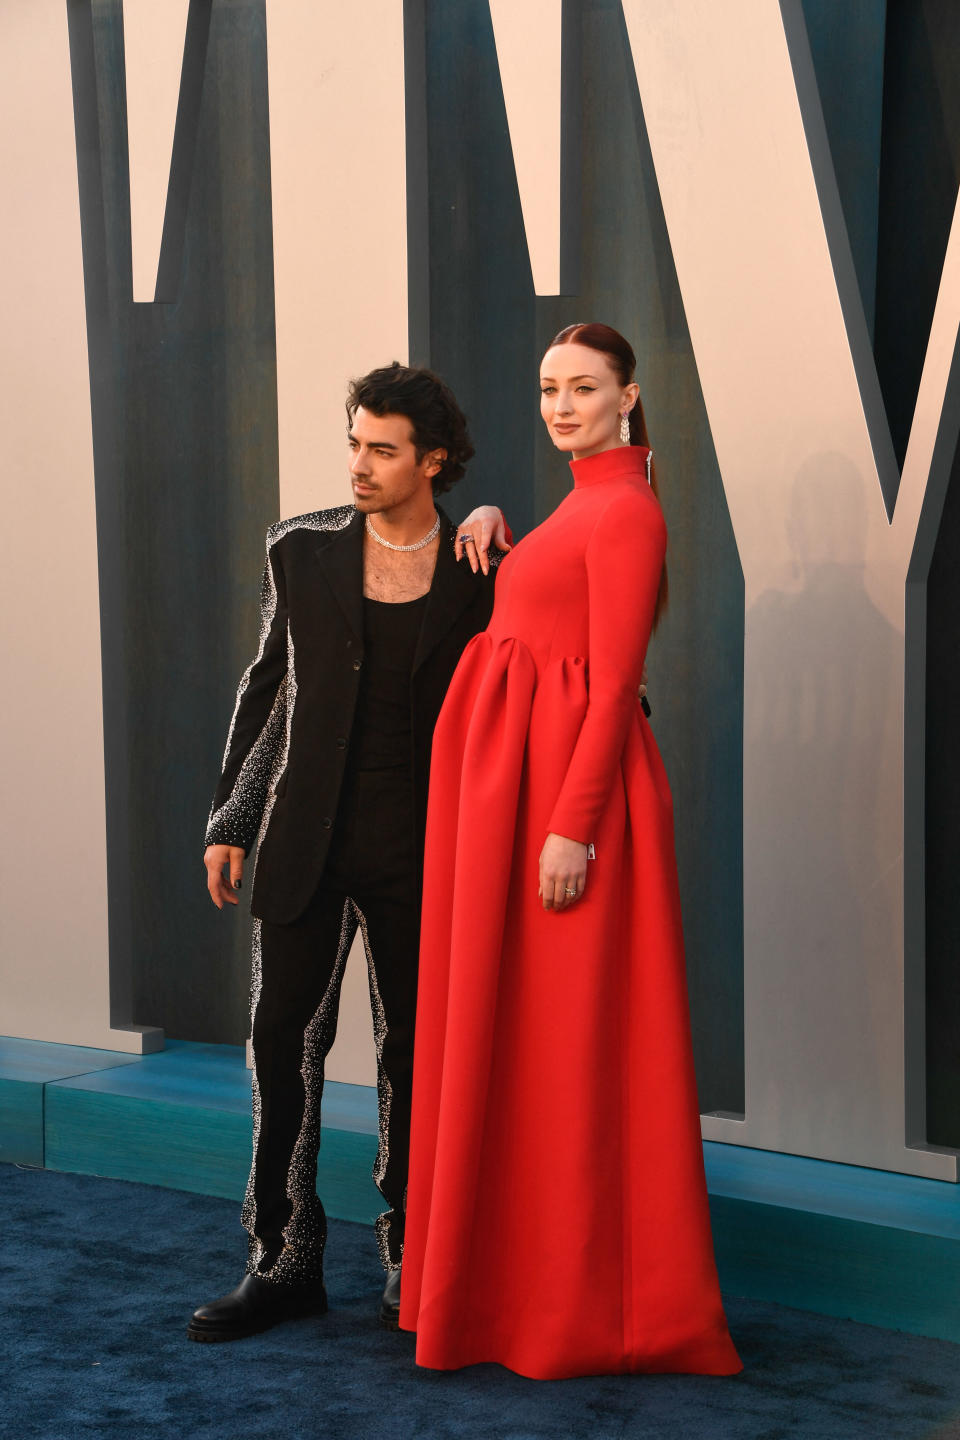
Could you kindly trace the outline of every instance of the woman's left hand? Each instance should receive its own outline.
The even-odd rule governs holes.
[[[539,858],[540,896],[545,910],[563,910],[581,898],[584,892],[587,872],[588,845],[552,833],[548,836]]]
[[[512,547],[508,539],[503,514],[497,506],[480,506],[473,510],[457,528],[455,554],[458,561],[466,554],[475,574],[480,567],[485,575],[489,573],[488,551],[491,543],[502,552],[508,552]],[[468,542],[465,536],[472,537]]]

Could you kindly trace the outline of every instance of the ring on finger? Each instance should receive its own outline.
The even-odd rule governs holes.
[[[458,536],[459,541],[464,544],[469,543],[476,543],[472,535],[468,534]]]
[[[566,887],[564,889],[564,895],[574,897],[579,893],[576,887],[572,888]]]

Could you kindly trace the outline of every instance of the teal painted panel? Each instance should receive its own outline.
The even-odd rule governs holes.
[[[881,152],[887,0],[858,0],[852,4],[837,5],[834,0],[801,0],[836,178],[869,332],[873,338],[877,275]]]
[[[325,1122],[332,1130],[352,1131],[369,1135],[378,1135],[378,1105],[376,1087],[328,1081],[324,1086],[323,1101],[323,1114]]]
[[[47,1168],[153,1184],[237,1200],[243,1198],[251,1157],[251,1124],[248,1105],[243,1113],[173,1102],[57,1084],[47,1090],[45,1161]],[[324,1128],[318,1172],[318,1189],[331,1216],[368,1222],[384,1207],[371,1177],[377,1144],[376,1135]]]
[[[148,1183],[239,1200],[243,1194],[250,1161],[250,1117],[245,1113],[88,1090],[67,1085],[49,1085],[46,1098],[45,1161],[48,1168]]]
[[[319,1161],[317,1188],[328,1214],[335,1218],[369,1223],[387,1207],[372,1181],[372,1171],[376,1154],[377,1142],[376,1136],[332,1129],[323,1129]]]
[[[63,1079],[62,1088],[232,1113],[249,1117],[251,1106],[251,1073],[246,1067],[244,1047],[169,1040],[163,1052],[135,1058],[136,1063],[121,1070],[100,1070]],[[324,1088],[323,1115],[330,1128],[376,1135],[378,1128],[376,1088],[329,1081]]]
[[[130,288],[130,215],[122,4],[111,2],[62,6],[69,29],[73,90],[81,144],[78,175],[85,295],[98,322],[89,333],[98,538],[107,807],[114,966],[127,960],[131,1010],[172,1034],[200,1040],[243,1040],[249,1023],[249,915],[220,916],[207,896],[199,859],[203,816],[220,770],[225,733],[240,676],[257,646],[259,585],[266,527],[279,515],[275,338],[265,0],[191,4],[184,37],[181,100],[170,171],[161,283],[182,238],[175,304],[133,305]],[[176,684],[152,656],[176,657]]]
[[[44,1165],[43,1085],[22,1080],[8,1079],[0,1075],[0,1162],[40,1166]]]
[[[12,1037],[0,1037],[0,1078],[43,1083],[116,1067],[134,1065],[142,1061],[140,1056],[92,1048],[21,1039]]]
[[[163,1052],[136,1058],[136,1063],[118,1069],[97,1071],[50,1083],[47,1088],[46,1165],[53,1169],[101,1175],[242,1200],[251,1156],[251,1080],[243,1047],[171,1041]],[[371,1178],[377,1143],[377,1098],[375,1088],[328,1081],[322,1106],[326,1122],[318,1171],[318,1189],[330,1214],[336,1218],[369,1221],[384,1207]]]
[[[706,1141],[704,1151],[708,1189],[712,1195],[801,1210],[960,1241],[960,1185],[929,1179]]]
[[[58,1082],[54,1088],[75,1090],[185,1107],[249,1116],[251,1078],[245,1064],[243,1047],[170,1041],[162,1052],[137,1058],[137,1064],[114,1070],[103,1070]]]
[[[825,1215],[713,1196],[710,1203],[720,1282],[724,1292],[960,1343],[960,1293],[957,1243],[950,1239]]]
[[[42,1166],[44,1162],[44,1088],[47,1083],[94,1072],[110,1071],[136,1065],[141,1057],[118,1052],[9,1037],[0,1037],[0,1161]]]

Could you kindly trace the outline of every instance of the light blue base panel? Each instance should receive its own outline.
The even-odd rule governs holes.
[[[140,1057],[117,1052],[6,1037],[0,1037],[0,1161],[39,1166],[44,1165],[44,1113],[45,1089],[50,1082],[91,1072],[135,1063]]]
[[[41,1167],[44,1162],[44,1136],[43,1087],[24,1081],[0,1077],[0,1161]]]
[[[727,1292],[960,1342],[960,1185],[708,1142],[704,1150],[718,1267]],[[0,1159],[160,1185],[241,1201],[249,1167],[251,1142],[250,1081],[242,1048],[169,1041],[163,1053],[140,1056],[0,1039]],[[370,1177],[377,1146],[377,1098],[373,1088],[328,1082],[326,1087],[318,1189],[331,1216],[368,1222],[384,1207]]]
[[[717,1259],[722,1284],[728,1292],[960,1342],[960,1186],[922,1178],[707,1142],[704,1149]]]
[[[146,1100],[107,1092],[52,1086],[48,1092],[46,1130],[46,1166],[51,1169],[143,1182],[228,1198],[241,1198],[249,1166],[250,1127],[248,1117],[154,1099]]]
[[[135,1066],[86,1074],[49,1083],[46,1088],[45,1163],[48,1168],[136,1181],[242,1200],[251,1160],[251,1075],[246,1068],[243,1048],[169,1041],[164,1051],[139,1058]],[[324,1117],[317,1188],[329,1213],[336,1218],[370,1221],[384,1206],[371,1178],[377,1143],[376,1093],[370,1088],[328,1082],[324,1096]]]
[[[710,1204],[719,1275],[725,1292],[960,1343],[960,1248],[955,1240],[901,1228],[710,1195]]]
[[[752,1202],[880,1226],[909,1230],[960,1242],[960,1185],[901,1174],[713,1142],[703,1143],[708,1190],[710,1194],[741,1202]]]

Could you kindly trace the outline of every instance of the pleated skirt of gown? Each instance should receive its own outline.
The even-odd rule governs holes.
[[[544,912],[538,896],[538,861],[552,807],[582,723],[587,697],[582,661],[563,659],[539,674],[525,644],[484,633],[472,640],[455,677],[434,738],[429,809],[401,1326],[417,1332],[417,1363],[442,1370],[492,1360],[533,1379],[622,1372],[734,1373],[741,1368],[724,1317],[713,1256],[691,1046],[670,792],[652,732],[638,704],[623,753],[619,777],[596,832],[584,898],[564,912]]]

